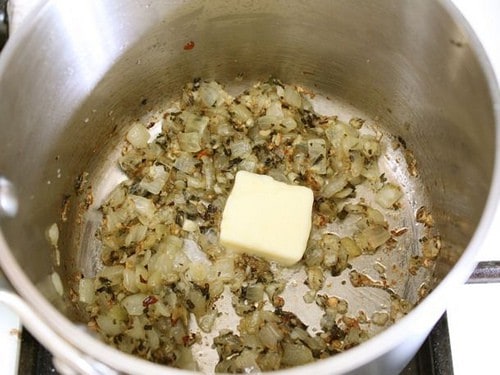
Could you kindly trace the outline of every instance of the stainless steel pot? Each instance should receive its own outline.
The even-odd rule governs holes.
[[[75,177],[90,170],[89,181],[115,181],[112,172],[113,152],[131,120],[155,105],[155,98],[169,98],[195,76],[234,84],[236,76],[249,83],[273,75],[314,89],[347,107],[352,106],[395,135],[403,138],[419,163],[420,182],[434,213],[436,224],[448,246],[443,251],[434,275],[439,285],[405,318],[360,346],[305,367],[286,370],[282,374],[316,373],[397,374],[417,350],[445,308],[447,297],[472,271],[476,254],[485,236],[494,234],[490,226],[500,193],[499,154],[500,98],[494,76],[479,43],[457,10],[447,1],[245,1],[203,0],[181,1],[131,0],[116,2],[87,1],[71,2],[54,0],[41,7],[9,41],[0,58],[0,138],[2,143],[0,174],[5,177],[0,186],[0,262],[15,292],[2,288],[0,299],[20,314],[23,322],[54,355],[61,371],[99,374],[120,372],[137,374],[186,373],[155,365],[114,350],[94,338],[77,324],[51,281],[54,269],[53,250],[44,236],[48,226],[55,221],[62,222],[60,246],[61,266],[56,268],[66,286],[76,269],[92,268],[93,256],[85,231],[93,231],[88,226],[74,231],[78,206],[83,198],[74,192]],[[67,223],[61,219],[61,205],[70,195],[72,209]]]

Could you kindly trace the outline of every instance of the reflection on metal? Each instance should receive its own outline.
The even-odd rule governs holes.
[[[6,42],[8,37],[8,24],[7,9],[6,11],[7,5],[7,0],[0,0],[0,50],[2,49]]]
[[[13,217],[17,214],[18,206],[18,202],[14,187],[8,180],[0,176],[0,217]]]

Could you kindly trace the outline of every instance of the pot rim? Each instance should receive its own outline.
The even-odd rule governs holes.
[[[481,43],[464,17],[450,0],[439,0],[439,3],[456,23],[462,27],[479,62],[487,81],[495,120],[495,141],[496,149],[492,180],[487,200],[478,226],[463,254],[451,270],[430,294],[406,316],[374,337],[355,347],[326,359],[303,366],[272,372],[276,374],[298,375],[308,371],[318,374],[341,373],[352,371],[386,354],[398,344],[398,337],[422,334],[418,330],[423,326],[415,322],[427,323],[431,318],[433,325],[445,310],[446,302],[450,295],[450,290],[465,282],[473,270],[476,263],[476,255],[487,237],[495,235],[492,225],[495,214],[499,208],[500,192],[500,92],[494,72]],[[27,277],[11,252],[0,229],[0,265],[11,283],[34,312],[45,312],[40,317],[47,325],[70,345],[89,357],[119,371],[142,374],[143,373],[156,374],[165,373],[166,367],[124,353],[105,344],[88,333],[84,332],[48,302]],[[14,56],[17,46],[31,31],[41,17],[53,7],[57,1],[47,2],[34,9],[31,15],[7,43],[0,60],[0,76],[8,62]],[[168,367],[170,374],[185,374],[193,372]],[[38,338],[43,344],[43,337]]]

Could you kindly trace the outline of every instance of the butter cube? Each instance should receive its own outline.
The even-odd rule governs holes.
[[[310,232],[313,200],[313,191],[307,187],[290,185],[275,180],[269,176],[256,174],[244,171],[240,171],[236,174],[234,186],[227,200],[223,213],[220,231],[220,240],[222,245],[229,249],[263,257],[268,260],[276,261],[285,266],[293,265],[301,259],[305,250]]]

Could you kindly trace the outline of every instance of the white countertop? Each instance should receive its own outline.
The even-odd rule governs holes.
[[[497,339],[500,335],[500,324],[495,324],[495,317],[500,316],[500,283],[496,284],[481,284],[465,285],[459,288],[451,302],[448,311],[448,319],[455,375],[486,374],[499,373],[493,370],[497,367]],[[500,77],[500,0],[452,0],[465,16],[475,31],[486,50],[497,76]],[[17,374],[16,358],[19,348],[19,320],[4,307],[0,305],[0,363],[2,367],[2,374]],[[500,244],[496,236],[490,236],[484,245],[477,260],[500,260]],[[20,21],[33,7],[39,0],[17,0],[15,7],[17,18],[11,28],[15,29]],[[500,208],[497,212],[493,228],[500,228]]]
[[[12,375],[17,374],[17,360],[19,351],[20,335],[20,323],[18,317],[15,315],[8,309],[4,305],[0,304],[0,359],[1,373],[7,375]]]
[[[498,366],[498,346],[497,339],[500,335],[500,326],[495,318],[500,316],[500,283],[493,284],[470,284],[462,286],[457,290],[449,306],[447,311],[454,370],[454,375],[487,374],[499,373]],[[500,80],[500,0],[452,0],[462,12],[477,34],[490,59],[498,80]],[[478,260],[500,260],[500,243],[498,235],[488,237],[479,255]],[[500,227],[500,208],[498,208],[492,229],[497,231]]]
[[[497,77],[497,81],[500,81],[500,0],[451,0],[459,9],[464,15],[476,33],[486,51]],[[500,260],[500,243],[498,236],[489,236],[479,253],[478,260]],[[493,230],[500,228],[500,206],[496,213],[495,224],[492,226]]]

